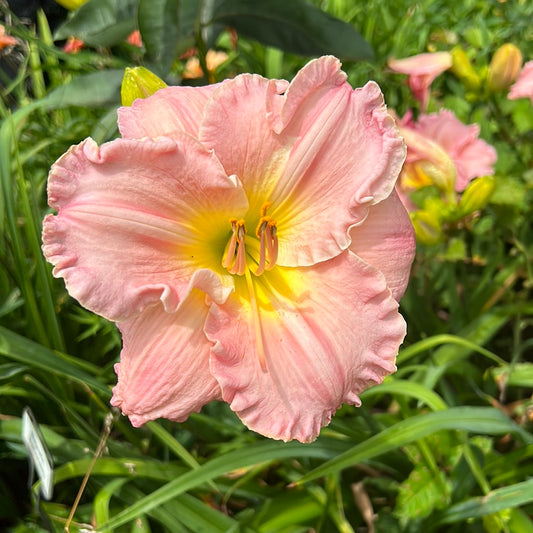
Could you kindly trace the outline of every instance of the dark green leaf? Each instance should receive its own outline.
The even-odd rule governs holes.
[[[350,24],[335,18],[304,0],[272,0],[259,2],[252,0],[218,0],[215,4],[210,24],[222,24],[233,27],[240,33],[269,46],[273,46],[288,52],[307,56],[331,54],[345,60],[371,59],[374,55],[371,47]]]
[[[86,43],[93,46],[111,46],[125,40],[130,33],[136,28],[136,13],[138,0],[91,0],[78,9],[70,19],[58,29],[54,37],[56,39],[65,39],[72,36],[82,39]]]
[[[169,70],[177,54],[177,47],[179,39],[179,10],[180,4],[179,0],[139,0],[138,11],[138,23],[142,38],[147,54],[146,60],[151,63],[153,69],[162,75],[166,74]]]
[[[70,106],[99,107],[120,103],[120,88],[124,72],[122,69],[111,69],[96,72],[84,75],[77,76],[67,83],[58,87],[52,91],[44,98],[36,103],[41,107],[49,109],[56,109]]]

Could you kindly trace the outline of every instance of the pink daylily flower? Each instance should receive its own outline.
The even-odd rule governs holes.
[[[524,65],[516,81],[511,87],[508,96],[509,99],[513,100],[521,98],[529,98],[533,104],[533,59]]]
[[[415,98],[421,102],[421,107],[422,111],[426,111],[430,93],[429,89],[434,79],[447,69],[451,68],[453,62],[452,55],[448,52],[435,52],[433,53],[424,53],[402,59],[388,59],[388,66],[397,73],[409,74],[408,84]]]
[[[395,358],[405,334],[405,323],[398,311],[398,301],[405,290],[414,253],[414,234],[407,214],[393,188],[405,156],[405,148],[375,82],[353,91],[336,58],[325,57],[309,62],[290,83],[247,74],[207,87],[168,87],[119,111],[119,127],[122,137],[98,147],[91,138],[72,148],[52,166],[48,187],[49,203],[58,213],[44,218],[43,250],[57,277],[63,277],[71,295],[87,308],[117,323],[124,340],[112,401],[137,426],[160,416],[180,422],[212,400],[225,400],[249,428],[274,439],[312,441],[342,403],[360,405],[359,394],[395,370]]]
[[[451,111],[443,109],[438,113],[420,115],[417,121],[413,121],[410,112],[400,121],[400,129],[407,145],[407,157],[399,182],[400,188],[407,183],[413,184],[426,178],[427,182],[419,184],[426,185],[433,181],[423,172],[417,172],[421,167],[421,163],[429,162],[442,180],[451,184],[451,190],[461,192],[466,188],[470,181],[476,177],[493,174],[497,155],[495,149],[479,137],[479,128],[478,124],[464,125]]]

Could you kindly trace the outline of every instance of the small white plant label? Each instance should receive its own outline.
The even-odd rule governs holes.
[[[47,500],[51,499],[53,491],[53,465],[51,457],[38,426],[30,409],[27,407],[23,410],[22,421],[22,439],[28,453],[30,461],[30,467],[36,470],[38,476],[41,481],[41,492],[43,497]]]

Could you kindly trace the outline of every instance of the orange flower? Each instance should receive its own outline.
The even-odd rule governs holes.
[[[81,50],[85,45],[85,43],[80,39],[73,36],[69,37],[67,41],[63,47],[63,51],[70,54],[76,54],[81,51]]]
[[[2,49],[17,44],[17,39],[9,35],[6,35],[5,31],[5,27],[2,25],[0,25],[0,49]]]

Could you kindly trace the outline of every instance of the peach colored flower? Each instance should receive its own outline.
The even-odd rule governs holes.
[[[64,277],[69,293],[87,308],[117,323],[124,340],[112,402],[137,426],[162,416],[179,422],[211,400],[224,399],[249,428],[275,439],[312,441],[342,403],[360,404],[359,393],[395,370],[395,357],[405,334],[405,324],[398,310],[398,301],[405,289],[414,252],[413,230],[407,214],[393,189],[405,156],[405,148],[375,82],[353,91],[336,58],[324,57],[307,63],[291,83],[245,74],[218,84],[204,87],[168,87],[119,110],[119,128],[123,137],[99,146],[90,138],[73,147],[52,166],[48,186],[49,204],[58,212],[44,219],[43,250],[57,277]]]
[[[443,72],[451,67],[453,62],[452,55],[448,52],[435,52],[433,53],[424,53],[402,59],[388,59],[388,66],[397,73],[409,74],[408,84],[415,98],[421,102],[421,107],[422,111],[426,111],[430,93],[429,88],[435,78]]]
[[[405,192],[424,185],[433,184],[444,190],[463,191],[471,180],[476,177],[493,174],[493,166],[498,158],[495,149],[480,138],[478,124],[464,125],[450,110],[441,110],[439,113],[420,115],[416,123],[409,112],[400,122],[400,130],[407,145],[407,157],[400,176],[399,187]]]
[[[141,35],[139,30],[135,30],[128,36],[127,41],[128,43],[139,48],[143,46]]]
[[[197,56],[188,59],[185,65],[185,68],[182,75],[184,79],[195,79],[202,78],[204,74]],[[206,56],[206,62],[208,70],[212,72],[221,64],[229,58],[225,52],[212,50],[208,50]]]
[[[513,100],[521,98],[530,98],[533,104],[533,59],[524,65],[520,73],[516,82],[511,87],[508,96],[509,99]]]
[[[67,39],[67,41],[63,47],[63,51],[70,54],[76,54],[80,52],[84,48],[85,44],[81,39],[72,36]]]
[[[16,38],[6,34],[5,27],[5,26],[0,24],[0,50],[7,47],[15,45],[18,42]]]

